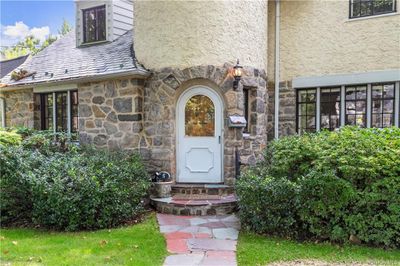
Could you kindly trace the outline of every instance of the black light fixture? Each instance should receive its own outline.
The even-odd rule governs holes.
[[[233,78],[234,76],[233,89],[235,90],[237,89],[242,76],[242,71],[243,67],[239,65],[239,59],[237,59],[237,63],[233,68]]]

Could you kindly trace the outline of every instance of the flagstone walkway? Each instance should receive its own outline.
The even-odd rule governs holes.
[[[201,265],[203,266],[208,265],[231,266],[236,265],[236,246],[240,225],[239,221],[235,215],[215,216],[180,216],[161,214],[157,214],[158,222],[160,226],[160,230],[164,235],[166,239],[168,252],[174,254],[167,257],[164,263],[165,266],[177,265],[188,266]]]

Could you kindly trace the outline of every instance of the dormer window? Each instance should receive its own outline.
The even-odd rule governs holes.
[[[101,41],[106,41],[106,9],[105,5],[101,5],[103,6],[99,6],[87,9],[82,10],[83,14],[83,43],[89,43]]]

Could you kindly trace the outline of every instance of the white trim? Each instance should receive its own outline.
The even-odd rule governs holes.
[[[71,96],[70,92],[72,91],[68,90],[67,93],[67,132],[69,136],[71,133]]]
[[[44,93],[55,92],[64,91],[77,90],[78,86],[77,84],[73,83],[69,84],[65,84],[53,85],[38,86],[33,88],[33,93]]]
[[[316,131],[320,131],[320,124],[321,112],[321,108],[320,93],[321,91],[320,87],[317,87],[316,92]]]
[[[367,104],[366,109],[367,107],[366,114],[366,126],[367,128],[371,128],[372,116],[372,98],[371,100],[372,94],[372,86],[371,84],[367,84],[367,96],[366,94],[367,100]]]
[[[400,69],[396,69],[394,70],[390,70],[370,72],[360,73],[346,74],[332,75],[309,77],[299,77],[293,78],[292,85],[293,83],[293,88],[300,88],[321,87],[325,87],[343,85],[361,84],[372,83],[380,83],[391,82],[395,81],[400,80]]]
[[[5,99],[1,97],[0,98],[0,104],[1,120],[1,127],[3,127],[3,129],[6,125],[6,116]]]
[[[350,22],[364,20],[378,18],[384,17],[395,16],[400,14],[399,12],[390,12],[392,13],[388,13],[376,15],[372,15],[363,17],[353,18],[349,18],[345,20],[345,23]]]
[[[343,85],[341,86],[340,109],[340,125],[341,127],[345,126],[346,109],[345,102],[346,93],[345,92],[345,86]]]
[[[53,97],[53,132],[56,133],[56,121],[57,117],[56,112],[57,111],[56,108],[56,93],[54,92],[52,93]]]
[[[395,84],[395,125],[398,127],[400,127],[400,93],[400,83],[398,80]]]

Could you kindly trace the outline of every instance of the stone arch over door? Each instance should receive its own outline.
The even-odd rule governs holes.
[[[224,132],[223,139],[223,183],[231,186],[235,179],[235,150],[239,151],[242,163],[247,164],[254,163],[257,158],[261,158],[261,152],[266,143],[267,113],[266,101],[268,97],[266,89],[266,76],[265,71],[249,67],[244,67],[244,75],[237,90],[233,90],[233,78],[231,74],[232,64],[225,64],[221,66],[195,66],[183,69],[175,68],[165,68],[152,71],[153,75],[146,81],[144,88],[143,135],[140,142],[140,151],[150,172],[163,170],[170,172],[175,180],[177,171],[176,150],[177,146],[176,139],[177,122],[176,117],[176,108],[179,97],[190,87],[199,85],[208,87],[219,95],[223,103]],[[251,136],[244,137],[242,128],[229,128],[226,121],[227,115],[244,114],[243,85],[251,89],[250,113],[251,117]]]

